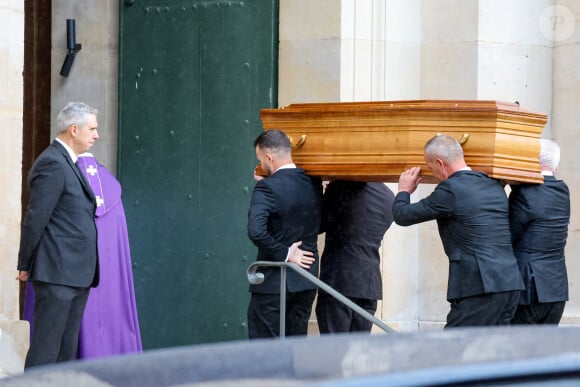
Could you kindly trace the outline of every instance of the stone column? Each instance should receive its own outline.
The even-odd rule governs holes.
[[[21,182],[23,95],[24,31],[24,2],[20,0],[5,0],[0,5],[0,23],[4,32],[0,44],[0,56],[2,60],[2,71],[0,71],[0,128],[2,128],[2,141],[0,145],[0,179],[3,183],[0,192],[0,261],[0,331],[0,377],[21,372],[29,343],[29,328],[27,322],[19,321],[19,284],[16,278],[17,259],[19,244],[19,234],[21,214]]]
[[[333,0],[281,0],[279,7],[279,70],[278,101],[280,108],[295,102],[339,102],[340,88],[340,67],[341,1]]]
[[[409,0],[405,2],[381,0],[281,0],[280,5],[279,94],[279,106],[283,107],[295,102],[341,102],[395,99],[420,99],[420,42],[421,0]],[[419,310],[418,293],[419,249],[418,228],[402,228],[394,225],[387,233],[381,252],[383,259],[384,300],[379,305],[376,315],[398,330],[417,330]],[[445,285],[444,278],[442,283],[436,281],[433,286],[439,288]],[[316,329],[313,316],[310,332],[314,333]],[[396,191],[396,184],[389,187]],[[321,240],[319,251],[324,248]],[[440,293],[444,296],[444,287]]]
[[[570,299],[565,308],[562,324],[573,325],[580,325],[580,301],[576,295],[579,295],[580,263],[576,258],[580,249],[580,214],[576,211],[580,197],[580,162],[577,157],[580,140],[580,132],[578,128],[580,120],[578,107],[580,103],[580,74],[574,69],[580,58],[580,30],[578,22],[580,21],[580,2],[573,0],[557,0],[552,8],[548,26],[552,29],[554,43],[553,78],[553,97],[552,132],[550,138],[558,142],[561,148],[561,156],[560,167],[556,177],[564,179],[570,188],[572,209],[566,251],[566,261],[568,273]]]

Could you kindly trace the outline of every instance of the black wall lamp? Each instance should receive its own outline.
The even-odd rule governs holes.
[[[68,76],[76,55],[78,51],[80,51],[82,47],[80,43],[76,43],[75,19],[66,19],[67,27],[67,49],[68,51],[65,59],[60,71],[60,75],[66,77]]]

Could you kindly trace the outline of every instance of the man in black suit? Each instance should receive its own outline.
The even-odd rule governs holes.
[[[394,220],[398,225],[406,226],[436,219],[440,236],[446,253],[450,261],[448,281],[447,299],[451,306],[445,327],[509,325],[517,307],[520,290],[524,289],[523,283],[511,245],[507,196],[500,182],[490,178],[484,173],[474,171],[466,165],[461,145],[452,137],[445,135],[437,135],[427,142],[424,149],[424,160],[439,183],[430,195],[414,204],[410,204],[410,196],[418,187],[420,167],[414,167],[403,172],[400,176],[398,190],[393,207]]]
[[[509,198],[510,210],[510,223],[513,247],[526,288],[520,295],[519,304],[511,324],[559,324],[568,296],[568,283],[565,259],[565,248],[567,240],[570,217],[570,194],[567,184],[554,176],[559,164],[560,154],[559,146],[553,141],[541,138],[539,163],[544,179],[544,184],[524,184],[512,185]]]
[[[80,324],[91,286],[97,286],[99,279],[96,224],[94,220],[96,201],[91,187],[75,164],[78,155],[87,151],[98,138],[97,125],[97,110],[83,103],[74,102],[66,105],[57,116],[57,136],[53,143],[42,152],[34,163],[28,176],[29,203],[22,224],[18,267],[19,273],[18,278],[22,281],[31,280],[35,291],[34,330],[25,364],[25,368],[46,364],[76,359]]]
[[[326,283],[372,315],[376,312],[378,300],[382,298],[382,283],[379,248],[385,233],[393,222],[392,209],[394,194],[385,184],[378,182],[365,182],[336,180],[329,183],[324,193],[321,232],[326,232],[324,249],[321,259],[320,279]],[[356,331],[370,332],[373,324],[322,290],[319,290],[316,306],[316,314],[320,333],[358,332]]]
[[[256,177],[257,182],[253,191],[248,216],[248,236],[258,248],[257,260],[262,261],[293,262],[317,277],[318,271],[317,237],[320,225],[322,190],[321,180],[306,175],[305,171],[296,167],[292,161],[291,146],[288,136],[280,130],[268,130],[261,133],[254,142],[256,154],[262,168],[268,176],[262,179]],[[265,276],[263,284],[250,286],[251,297],[247,312],[249,339],[280,336],[280,268],[271,268],[265,267],[261,269]],[[286,324],[286,335],[306,335],[313,302],[316,294],[316,286],[291,269],[287,273]]]

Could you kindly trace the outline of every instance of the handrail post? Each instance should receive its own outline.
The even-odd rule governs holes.
[[[289,267],[306,279],[317,286],[318,288],[323,290],[355,312],[367,320],[373,323],[387,333],[395,333],[395,331],[383,322],[340,293],[318,278],[296,264],[287,262],[256,261],[249,266],[247,270],[247,278],[250,283],[256,285],[264,282],[264,274],[257,272],[257,268],[261,266],[270,267],[279,267],[281,270],[280,287],[280,336],[283,340],[285,336],[286,308],[286,269]]]
[[[285,340],[286,306],[286,267],[281,265],[280,280],[280,325],[279,323],[280,329],[280,338]]]

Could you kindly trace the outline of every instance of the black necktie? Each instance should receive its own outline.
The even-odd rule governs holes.
[[[79,165],[78,160],[75,163],[75,165],[76,167],[83,177],[84,177],[84,176],[81,166]]]
[[[82,180],[85,186],[92,191],[90,184],[85,175],[82,169],[77,160],[77,162],[75,162],[75,165],[79,172]]]

